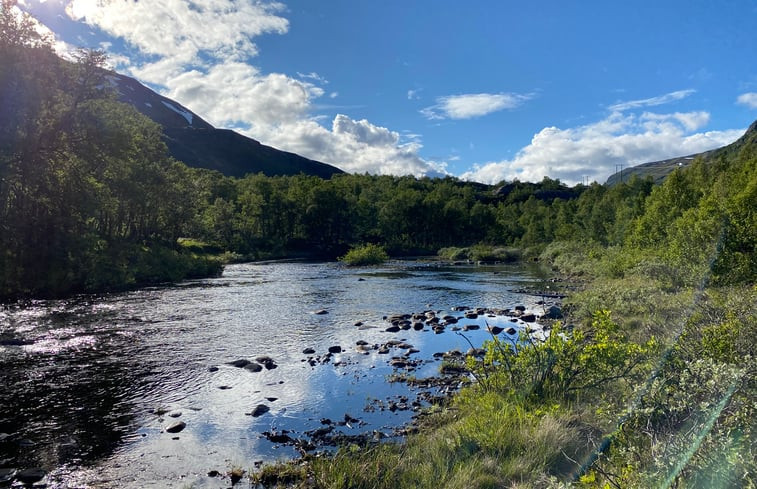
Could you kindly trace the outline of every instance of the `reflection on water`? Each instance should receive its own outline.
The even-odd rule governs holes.
[[[393,372],[386,354],[359,355],[354,346],[359,339],[373,344],[401,338],[422,351],[419,356],[430,360],[415,375],[433,375],[438,367],[430,361],[432,353],[457,348],[465,352],[469,346],[465,339],[451,332],[437,335],[428,330],[387,333],[383,316],[434,309],[446,314],[459,305],[505,308],[521,303],[533,309],[535,299],[507,292],[536,280],[533,273],[517,267],[446,268],[410,262],[394,262],[379,268],[349,269],[333,263],[276,263],[229,265],[222,277],[105,296],[88,296],[62,301],[40,301],[24,307],[11,307],[0,311],[0,468],[42,467],[51,472],[47,480],[54,487],[226,487],[229,482],[207,477],[209,470],[224,472],[233,466],[249,469],[254,461],[279,459],[296,455],[292,448],[278,446],[261,437],[261,432],[286,429],[299,434],[320,427],[322,418],[341,420],[347,414],[361,421],[344,432],[388,431],[410,419],[411,411],[365,410],[372,402],[409,394],[405,385],[387,383],[384,378]],[[226,364],[237,359],[253,359],[264,354],[273,358],[278,368],[255,373]],[[329,363],[310,366],[301,350],[312,347],[319,356],[337,344],[344,350]],[[179,434],[165,433],[164,428],[178,419],[187,423]],[[259,404],[266,404],[271,410],[258,418],[247,415]],[[484,330],[465,333],[479,345],[488,334]],[[329,314],[314,314],[324,308]]]

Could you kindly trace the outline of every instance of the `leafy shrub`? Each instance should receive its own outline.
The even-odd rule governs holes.
[[[500,247],[495,247],[488,245],[483,245],[479,244],[470,248],[469,256],[471,260],[478,262],[510,262],[515,261],[519,258],[519,254],[516,249]]]
[[[521,256],[520,251],[514,248],[496,247],[489,245],[480,244],[470,247],[459,248],[457,247],[451,247],[443,248],[438,251],[438,256],[444,259],[454,261],[465,260],[469,260],[477,262],[512,262],[518,260]]]
[[[441,258],[446,260],[455,261],[467,260],[469,256],[469,248],[449,247],[445,247],[447,248],[442,248],[438,251],[437,255]]]
[[[519,341],[506,342],[495,336],[484,344],[486,354],[483,360],[477,361],[469,357],[469,364],[484,389],[513,390],[535,398],[572,398],[579,392],[598,390],[611,382],[632,378],[643,363],[657,348],[657,342],[653,337],[644,344],[637,344],[629,341],[620,333],[618,325],[612,321],[609,311],[600,310],[595,313],[590,326],[585,328],[577,328],[571,332],[563,331],[560,324],[556,323],[546,338],[539,339],[527,332],[522,333]]]
[[[343,256],[339,258],[339,260],[351,266],[373,265],[380,264],[387,260],[389,257],[387,253],[383,247],[378,245],[369,243],[369,244],[360,245],[352,248]]]

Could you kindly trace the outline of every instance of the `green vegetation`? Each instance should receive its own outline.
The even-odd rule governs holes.
[[[100,52],[83,52],[76,63],[62,62],[30,23],[11,14],[9,0],[0,2],[0,97],[4,108],[0,121],[0,297],[64,294],[79,290],[101,290],[218,273],[221,260],[306,254],[332,258],[342,255],[347,263],[402,253],[436,253],[448,260],[507,261],[514,257],[513,247],[523,249],[559,274],[584,286],[564,302],[565,323],[555,323],[546,342],[526,335],[518,345],[489,341],[483,361],[467,360],[478,381],[463,390],[446,409],[427,417],[422,432],[405,443],[345,447],[332,458],[307,458],[284,470],[266,469],[256,476],[264,484],[330,488],[435,487],[754,487],[757,483],[757,380],[755,376],[757,268],[757,123],[739,141],[670,174],[660,186],[634,177],[611,187],[597,185],[568,187],[549,177],[538,183],[503,182],[494,188],[458,180],[364,175],[335,175],[329,180],[306,176],[229,178],[212,171],[191,169],[167,156],[160,128],[106,92]]]
[[[516,261],[521,258],[521,253],[519,249],[509,247],[495,246],[484,244],[479,244],[466,248],[448,247],[440,249],[437,254],[442,259],[453,261],[460,261],[465,260],[474,262],[495,263],[504,263]]]
[[[365,244],[350,249],[344,256],[339,258],[340,261],[352,266],[375,265],[385,262],[389,257],[384,248],[375,244]]]
[[[672,174],[660,187],[635,179],[610,188],[593,185],[571,200],[542,205],[532,195],[520,203],[498,204],[498,209],[529,209],[551,224],[537,224],[529,213],[511,221],[530,225],[518,232],[518,243],[542,250],[539,261],[584,287],[564,301],[565,323],[551,323],[551,334],[544,342],[526,335],[515,345],[491,339],[484,360],[466,359],[477,381],[457,395],[445,409],[424,418],[420,432],[401,444],[347,445],[332,457],[306,457],[288,468],[286,481],[275,477],[280,467],[266,468],[265,486],[337,488],[444,487],[574,487],[597,488],[698,487],[754,487],[757,483],[757,379],[754,365],[757,331],[755,276],[757,155],[756,125],[739,142]],[[469,259],[472,246],[441,249],[444,259]],[[528,242],[534,234],[547,238]]]
[[[186,218],[192,211],[192,173],[184,165],[167,158],[159,126],[126,105],[115,102],[111,93],[101,88],[107,85],[101,66],[105,58],[98,52],[81,52],[76,63],[63,62],[53,52],[50,41],[41,36],[28,19],[14,15],[11,1],[0,2],[0,83],[3,112],[0,122],[0,299],[28,295],[61,295],[77,291],[112,289],[220,272],[220,263],[181,250],[176,244]]]

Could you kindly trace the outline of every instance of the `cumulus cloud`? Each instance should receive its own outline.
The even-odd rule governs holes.
[[[452,95],[437,98],[435,105],[422,109],[421,113],[430,120],[439,119],[468,119],[483,116],[500,110],[516,108],[530,98],[530,96],[510,93],[499,93],[495,94],[485,93],[472,94]]]
[[[490,183],[508,180],[540,181],[544,176],[556,177],[569,184],[579,183],[585,176],[602,183],[614,170],[616,165],[628,166],[701,152],[731,143],[743,134],[744,130],[713,131],[692,133],[709,120],[709,114],[705,112],[658,114],[648,112],[638,115],[614,111],[606,118],[594,123],[567,129],[548,126],[536,134],[529,145],[523,148],[511,159],[483,164],[461,176],[465,179]]]
[[[374,124],[366,120],[355,120],[343,114],[337,114],[332,121],[331,128],[327,128],[310,119],[301,119],[274,128],[270,126],[262,128],[263,139],[275,146],[284,148],[310,158],[331,163],[348,172],[399,175],[432,176],[447,176],[446,162],[431,161],[423,158],[418,154],[422,146],[416,138],[403,143],[399,133]]]
[[[657,106],[680,100],[689,96],[696,92],[697,90],[689,89],[671,92],[660,96],[644,99],[621,102],[614,104],[608,108],[612,111],[623,111],[631,109],[635,109],[645,107]]]
[[[757,92],[751,92],[745,93],[740,95],[737,99],[737,103],[745,106],[751,109],[757,109]]]
[[[232,0],[142,0],[138,1],[108,0],[71,0],[65,10],[71,18],[97,27],[114,36],[122,38],[145,54],[160,56],[179,56],[183,59],[196,58],[201,53],[208,53],[218,58],[253,56],[257,53],[257,47],[253,41],[254,37],[266,33],[285,33],[288,29],[288,20],[276,14],[285,8],[281,3],[239,2]]]
[[[258,53],[255,37],[265,34],[285,34],[290,26],[281,14],[286,9],[281,3],[269,1],[201,0],[70,0],[65,10],[72,19],[85,22],[115,37],[122,38],[140,54],[139,59],[119,60],[129,73],[145,82],[162,87],[163,94],[176,100],[216,126],[234,128],[266,144],[340,167],[347,171],[392,174],[445,175],[444,163],[425,160],[419,156],[419,141],[403,142],[398,133],[364,120],[355,120],[343,114],[336,115],[329,127],[324,127],[311,112],[320,107],[314,101],[327,93],[320,87],[330,82],[317,72],[296,73],[296,78],[279,73],[262,73],[250,62]],[[335,90],[326,96],[333,99],[339,95]]]

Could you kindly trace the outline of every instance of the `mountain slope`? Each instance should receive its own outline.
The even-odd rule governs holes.
[[[620,172],[616,172],[608,178],[605,184],[611,186],[621,182],[627,182],[634,175],[640,178],[652,177],[655,183],[659,184],[673,171],[677,168],[681,168],[689,166],[695,159],[699,158],[708,159],[715,158],[738,151],[745,145],[750,142],[757,140],[757,120],[751,124],[743,136],[733,143],[724,147],[695,154],[658,161],[645,163],[632,167],[624,169]]]
[[[110,88],[114,89],[120,101],[131,105],[163,127],[164,139],[172,156],[190,166],[216,170],[228,176],[241,177],[247,174],[261,172],[268,176],[304,174],[328,178],[343,171],[333,166],[264,145],[253,139],[227,129],[217,129],[182,105],[175,101],[160,95],[132,78],[110,71],[105,78]]]

